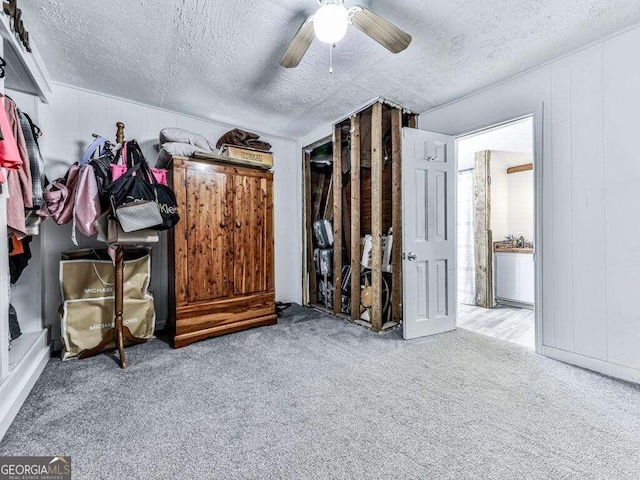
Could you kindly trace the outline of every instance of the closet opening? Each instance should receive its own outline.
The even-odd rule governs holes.
[[[523,346],[534,351],[536,347],[535,289],[536,283],[535,250],[536,246],[536,184],[535,180],[534,119],[530,116],[457,138],[457,267],[458,327]]]
[[[375,331],[387,330],[402,324],[402,198],[401,193],[402,127],[415,125],[415,115],[385,101],[377,101],[333,126],[333,134],[303,148],[303,162],[305,201],[303,242],[305,246],[303,280],[304,304],[345,318]]]

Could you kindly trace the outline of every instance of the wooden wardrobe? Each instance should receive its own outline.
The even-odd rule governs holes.
[[[182,157],[174,157],[169,169],[169,178],[176,195],[181,220],[169,235],[169,307],[174,349],[205,338],[276,323],[274,277],[273,178],[273,173],[263,170],[213,161]]]

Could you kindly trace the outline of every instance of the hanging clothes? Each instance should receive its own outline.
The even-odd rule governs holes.
[[[47,182],[45,174],[44,160],[39,147],[37,140],[40,130],[32,121],[30,117],[19,109],[18,110],[19,119],[25,142],[29,159],[32,183],[32,195],[33,209],[25,208],[25,233],[30,236],[39,235],[39,227],[42,219],[37,213],[38,209],[44,204],[43,192]]]
[[[7,201],[7,223],[9,232],[15,234],[20,239],[27,235],[27,230],[25,222],[25,208],[33,208],[33,203],[32,182],[29,158],[26,145],[19,118],[16,105],[11,99],[3,96],[4,104],[4,111],[8,123],[9,131],[5,132],[3,127],[3,132],[5,135],[5,142],[9,133],[13,134],[20,158],[22,162],[18,169],[9,171],[7,181],[10,195]]]
[[[32,207],[36,209],[43,205],[44,201],[43,196],[43,191],[45,184],[44,161],[39,148],[36,135],[37,127],[32,123],[30,118],[21,110],[17,109],[20,123],[30,164],[30,169],[32,184]]]
[[[4,108],[0,108],[0,129],[3,133],[0,143],[0,170],[0,183],[6,183],[7,179],[2,169],[11,170],[15,170],[20,168],[22,164],[22,160],[18,148],[17,143],[11,132],[12,131],[6,114]]]
[[[33,237],[26,237],[22,239],[21,244],[23,249],[23,253],[9,257],[10,284],[16,284],[32,257],[30,246]]]

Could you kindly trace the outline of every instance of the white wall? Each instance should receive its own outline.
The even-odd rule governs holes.
[[[201,133],[214,142],[232,126],[196,118],[116,98],[61,85],[55,85],[48,105],[40,105],[40,125],[44,132],[41,143],[42,151],[45,158],[47,175],[51,180],[64,175],[69,165],[80,158],[83,151],[92,140],[91,133],[98,133],[112,139],[115,135],[117,121],[125,122],[125,138],[138,140],[150,162],[155,163],[156,153],[152,145],[158,142],[159,129],[169,126],[177,126]],[[299,152],[295,141],[264,136],[273,146],[274,155],[276,290],[277,299],[283,301],[300,301],[301,295],[300,273],[301,269],[301,188],[298,171]],[[58,282],[58,264],[60,252],[74,249],[70,236],[70,225],[58,226],[48,220],[43,227],[46,243],[43,249],[45,323],[59,325],[57,311],[60,301]],[[167,317],[167,270],[166,241],[154,249],[152,288],[155,294],[158,322],[163,324]],[[81,245],[94,245],[87,239],[81,238]],[[255,132],[260,133],[261,124],[255,124]]]
[[[490,172],[491,180],[492,203],[491,222],[494,241],[499,241],[509,234],[522,236],[529,241],[533,240],[534,234],[534,180],[532,171],[507,174],[507,168],[532,163],[533,157],[531,153],[524,153],[500,151],[491,151],[491,168]],[[530,124],[529,138],[531,143],[533,135]]]
[[[637,300],[640,277],[640,222],[635,220],[633,213],[640,211],[640,164],[635,140],[640,130],[640,58],[636,53],[640,41],[640,28],[635,28],[508,81],[420,116],[420,128],[460,134],[525,114],[543,106],[543,239],[543,321],[545,353],[578,364],[640,382],[640,305]]]
[[[508,223],[509,211],[509,190],[506,159],[499,155],[495,152],[491,152],[490,167],[490,175],[491,181],[490,185],[491,197],[491,206],[490,219],[493,241],[500,241],[510,232]]]
[[[525,171],[509,174],[507,176],[508,199],[507,218],[507,226],[508,232],[519,236],[523,236],[528,241],[533,240],[534,236],[534,176],[533,171]]]

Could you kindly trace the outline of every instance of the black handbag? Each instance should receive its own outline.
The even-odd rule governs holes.
[[[107,186],[106,190],[115,213],[118,208],[128,203],[135,202],[140,202],[152,200],[156,202],[162,219],[162,223],[147,227],[156,230],[166,230],[175,226],[180,219],[175,194],[170,187],[159,184],[152,173],[137,142],[130,141],[127,148],[131,153],[133,166],[122,176]]]
[[[142,173],[153,189],[155,193],[155,197],[162,219],[162,223],[156,226],[151,228],[155,230],[166,230],[172,228],[178,223],[180,219],[176,197],[172,189],[168,186],[158,183],[149,166],[137,142],[131,141],[128,145],[128,150],[132,156],[132,162],[135,166],[131,168],[139,167]]]
[[[144,201],[155,201],[156,198],[153,186],[148,180],[142,164],[137,164],[116,180],[112,182],[105,187],[105,194],[107,195],[111,205],[115,209],[128,203]]]
[[[111,205],[113,214],[118,220],[124,231],[130,232],[154,227],[164,221],[158,210],[155,190],[146,177],[146,173],[141,163],[131,168],[121,177],[109,184],[106,188]]]

